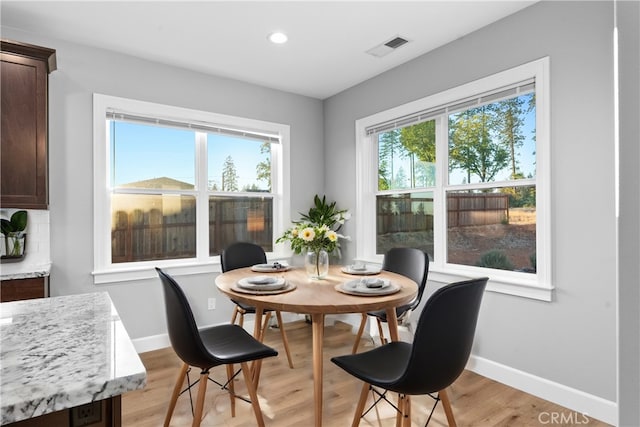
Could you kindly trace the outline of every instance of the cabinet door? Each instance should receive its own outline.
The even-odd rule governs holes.
[[[32,278],[0,281],[0,302],[6,302],[45,297],[45,278],[39,277],[41,278]]]
[[[29,209],[48,209],[47,171],[48,167],[47,148],[47,65],[45,61],[7,53],[0,53],[1,96],[1,125],[0,134],[1,138],[0,167],[1,179],[0,198],[0,206]]]

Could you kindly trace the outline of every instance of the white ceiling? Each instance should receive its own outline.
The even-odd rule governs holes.
[[[535,3],[535,1],[352,1],[290,1],[282,2],[260,1],[130,1],[126,2],[108,1],[2,1],[0,5],[1,26],[16,28],[37,34],[125,53],[150,60],[216,75],[231,78],[320,99],[324,99]],[[383,58],[373,57],[364,52],[396,36],[401,36],[411,41]],[[273,45],[267,41],[267,35],[275,30],[282,30],[290,37],[286,45]]]

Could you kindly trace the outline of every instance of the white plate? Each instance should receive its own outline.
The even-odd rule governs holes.
[[[257,272],[281,272],[290,270],[292,267],[281,263],[269,263],[267,264],[259,264],[251,266],[251,270]]]
[[[371,266],[367,266],[363,269],[354,269],[352,265],[350,265],[342,267],[341,271],[348,274],[357,275],[371,275],[378,274],[382,271],[380,267]]]
[[[340,285],[340,290],[350,294],[373,295],[384,295],[391,294],[397,292],[400,288],[399,286],[392,283],[387,279],[378,279],[384,282],[383,286],[374,288],[366,286],[365,282],[359,279],[347,282]]]
[[[236,292],[255,295],[274,295],[288,292],[296,289],[296,285],[290,282],[286,282],[282,288],[273,290],[267,290],[261,289],[257,290],[251,289],[247,289],[240,287],[237,283],[232,286],[231,289]]]
[[[284,278],[280,278],[260,276],[255,276],[251,277],[245,278],[239,280],[237,284],[239,288],[254,290],[259,290],[268,291],[281,289],[286,286],[286,282]]]
[[[246,278],[246,282],[250,284],[266,285],[275,283],[278,279],[272,276],[252,276],[254,277],[250,277]]]

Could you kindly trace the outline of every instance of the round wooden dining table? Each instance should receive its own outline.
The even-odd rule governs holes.
[[[365,313],[371,311],[386,310],[389,330],[392,341],[398,340],[397,320],[395,307],[408,303],[416,297],[418,288],[416,283],[404,276],[383,270],[377,275],[365,277],[376,277],[388,280],[399,288],[397,292],[386,295],[357,295],[347,294],[338,290],[344,283],[363,278],[342,272],[341,266],[330,266],[329,273],[323,280],[309,279],[304,268],[293,268],[285,272],[270,273],[254,272],[250,267],[233,270],[219,275],[215,278],[216,287],[230,298],[256,307],[256,318],[254,330],[254,336],[259,338],[264,309],[269,309],[287,312],[310,314],[312,322],[312,336],[315,426],[320,427],[322,423],[323,391],[323,344],[325,315],[351,313]],[[288,285],[288,291],[279,293],[248,293],[239,289],[236,284],[242,279],[253,276],[266,274],[284,278]]]

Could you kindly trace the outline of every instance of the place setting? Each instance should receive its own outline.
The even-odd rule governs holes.
[[[341,271],[344,273],[354,275],[373,275],[381,273],[381,267],[373,265],[368,265],[364,262],[358,261],[350,265],[342,267]]]
[[[261,275],[257,276],[246,277],[239,280],[232,286],[232,290],[243,293],[254,294],[277,294],[287,292],[293,290],[296,286],[288,281],[283,277],[278,277]]]
[[[276,262],[262,264],[258,264],[251,266],[251,270],[255,272],[267,273],[280,272],[290,271],[292,267],[287,264],[276,261]]]
[[[362,278],[360,279],[352,280],[335,286],[335,289],[340,292],[351,295],[366,296],[376,296],[389,295],[397,292],[402,288],[398,285],[393,283],[388,279],[374,278]]]

